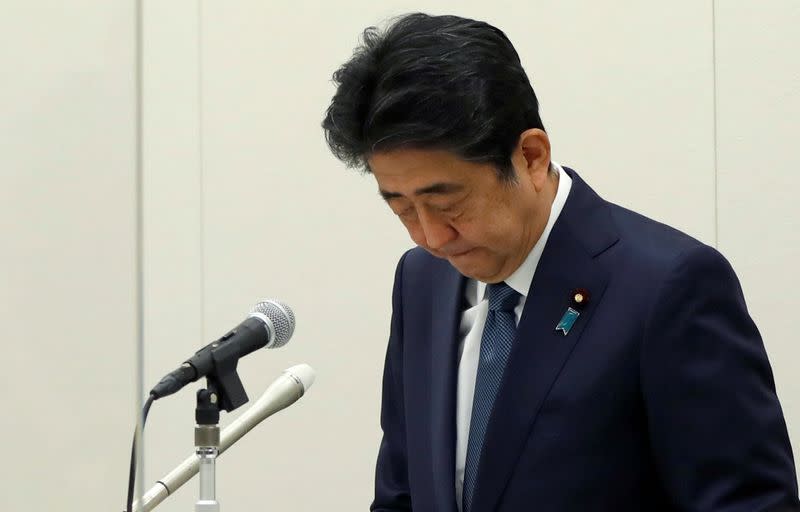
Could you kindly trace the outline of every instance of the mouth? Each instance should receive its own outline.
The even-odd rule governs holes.
[[[461,252],[448,254],[449,259],[450,258],[455,258],[464,256],[472,252],[475,249],[468,249],[466,250]]]

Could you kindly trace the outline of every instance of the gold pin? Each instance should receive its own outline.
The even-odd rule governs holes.
[[[576,288],[571,293],[571,305],[576,308],[580,308],[585,307],[588,303],[590,299],[590,295],[587,289],[583,288]]]

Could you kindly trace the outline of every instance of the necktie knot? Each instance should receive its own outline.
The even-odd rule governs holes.
[[[494,311],[499,311],[512,312],[517,305],[519,301],[520,294],[504,282],[493,284],[488,284],[489,300],[489,310]]]

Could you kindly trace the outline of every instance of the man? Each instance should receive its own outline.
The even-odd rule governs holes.
[[[798,504],[795,469],[785,424],[761,337],[748,314],[738,281],[728,262],[715,250],[682,233],[601,199],[575,172],[552,161],[549,140],[538,113],[538,102],[512,45],[500,30],[481,22],[456,17],[415,14],[401,18],[383,33],[368,28],[362,46],[333,76],[338,87],[323,124],[331,150],[346,163],[373,173],[381,194],[419,247],[404,254],[396,270],[391,331],[385,366],[381,423],[384,434],[378,457],[373,511],[457,512],[524,511],[664,511],[747,512],[794,509]]]

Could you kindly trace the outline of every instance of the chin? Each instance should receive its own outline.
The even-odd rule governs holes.
[[[493,265],[488,264],[483,259],[470,254],[463,257],[448,258],[448,260],[454,268],[455,268],[463,275],[469,278],[488,283],[493,282],[492,278],[496,275],[496,270]],[[466,260],[469,256],[469,261]]]

